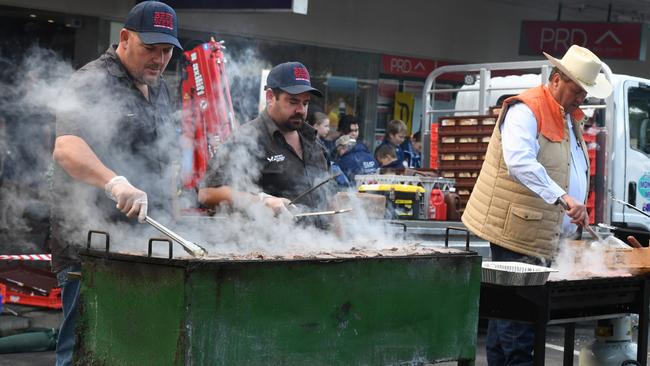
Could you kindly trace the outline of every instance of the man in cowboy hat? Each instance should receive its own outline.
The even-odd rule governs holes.
[[[530,89],[519,95],[506,99],[491,138],[481,171],[462,217],[463,223],[478,236],[490,242],[492,261],[517,261],[548,266],[557,250],[560,238],[579,236],[578,227],[589,224],[585,205],[589,184],[589,161],[581,129],[585,116],[579,107],[588,95],[598,98],[605,98],[612,92],[612,86],[600,72],[603,64],[597,56],[587,49],[573,44],[560,61],[544,53],[554,66],[547,84]],[[490,320],[486,343],[488,365],[531,364],[535,330],[532,325],[502,320]]]

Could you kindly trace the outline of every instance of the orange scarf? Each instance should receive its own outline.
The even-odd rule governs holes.
[[[511,104],[516,101],[524,102],[532,111],[537,121],[538,128],[538,132],[551,141],[558,142],[569,136],[564,136],[564,130],[565,124],[563,108],[555,99],[545,85],[541,85],[537,87],[532,88],[516,96],[508,98],[504,101],[504,107]],[[578,108],[570,114],[574,122],[582,122],[586,115]]]

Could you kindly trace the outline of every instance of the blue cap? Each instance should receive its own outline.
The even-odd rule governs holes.
[[[175,11],[169,6],[161,2],[155,1],[143,1],[132,8],[127,17],[124,28],[137,32],[141,41],[146,44],[171,44],[182,50],[183,49],[177,39],[177,17]]]
[[[299,62],[287,62],[274,66],[268,74],[266,85],[267,88],[278,88],[292,95],[300,94],[304,92],[309,92],[314,95],[321,97],[323,96],[319,90],[311,86],[309,72],[303,64]]]

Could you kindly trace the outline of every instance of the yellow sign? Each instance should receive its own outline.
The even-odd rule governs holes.
[[[394,118],[402,121],[406,124],[408,133],[410,136],[412,129],[412,123],[414,103],[414,94],[407,92],[395,92],[394,103]]]

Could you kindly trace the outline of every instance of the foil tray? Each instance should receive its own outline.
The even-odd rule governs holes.
[[[482,282],[500,285],[511,286],[539,286],[545,284],[551,272],[557,272],[557,270],[546,267],[517,262],[489,262],[482,262]]]

